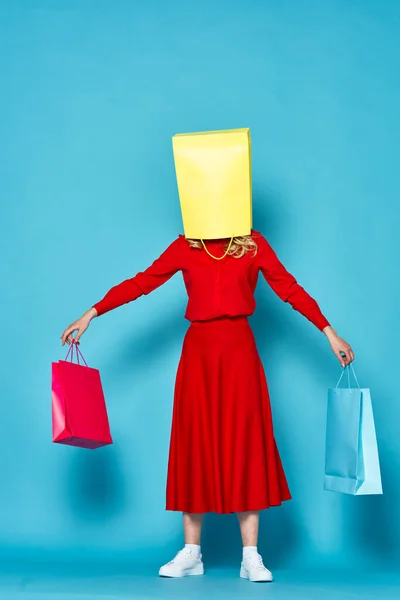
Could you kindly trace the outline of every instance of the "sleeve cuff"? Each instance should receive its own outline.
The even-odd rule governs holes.
[[[315,324],[320,331],[323,331],[324,328],[331,325],[330,324],[329,321],[322,315],[315,321],[314,322]]]
[[[106,308],[102,302],[103,301],[99,301],[99,302],[93,305],[92,308],[94,308],[96,310],[97,314],[97,317],[105,313],[103,312],[107,312]]]

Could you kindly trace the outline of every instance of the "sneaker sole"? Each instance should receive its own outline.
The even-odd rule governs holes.
[[[161,577],[170,578],[179,578],[187,576],[197,576],[204,575],[204,568],[202,565],[192,569],[191,571],[176,573],[178,574],[168,573],[170,574],[166,573],[159,572],[159,576]]]
[[[272,576],[266,579],[264,578],[260,579],[250,578],[245,569],[241,567],[240,572],[240,577],[246,579],[247,579],[252,582],[263,583],[269,583],[273,582],[273,578]]]

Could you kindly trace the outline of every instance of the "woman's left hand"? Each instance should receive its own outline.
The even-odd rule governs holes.
[[[334,331],[332,327],[326,327],[323,331],[327,337],[331,346],[332,350],[338,359],[342,367],[349,365],[354,359],[354,353],[350,345],[344,340]],[[341,354],[343,352],[344,356]]]

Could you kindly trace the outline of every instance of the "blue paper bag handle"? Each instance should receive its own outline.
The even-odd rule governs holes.
[[[350,374],[349,367],[351,367],[355,380],[359,389],[361,389],[353,366],[351,362],[348,366],[347,364],[342,371],[342,372],[336,385],[336,388],[338,388],[340,382],[347,368],[348,382],[348,388],[350,388],[351,387],[350,382]]]

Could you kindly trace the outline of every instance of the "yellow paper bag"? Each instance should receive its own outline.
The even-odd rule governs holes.
[[[185,237],[196,239],[211,239],[228,238],[250,234],[252,225],[251,146],[250,129],[241,129],[179,134],[172,137],[176,173]]]

